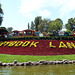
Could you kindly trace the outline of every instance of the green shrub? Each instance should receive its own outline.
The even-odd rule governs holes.
[[[13,40],[75,40],[75,36],[46,36],[42,37],[34,36],[28,36],[24,37],[18,37],[6,38],[1,38],[0,36],[0,41]]]

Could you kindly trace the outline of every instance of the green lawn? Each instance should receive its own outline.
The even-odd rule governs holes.
[[[7,63],[11,63],[15,60],[19,61],[17,62],[22,62],[35,61],[46,60],[47,61],[60,60],[65,60],[63,59],[71,60],[75,60],[75,55],[63,55],[49,56],[36,56],[22,55],[10,55],[0,54],[0,62]]]

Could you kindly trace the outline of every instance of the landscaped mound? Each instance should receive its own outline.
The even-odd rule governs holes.
[[[21,55],[62,55],[75,54],[75,40],[19,40],[21,41],[17,40],[19,41],[15,40],[17,41],[13,40],[15,41],[9,40],[11,41],[0,41],[0,54],[6,54]]]

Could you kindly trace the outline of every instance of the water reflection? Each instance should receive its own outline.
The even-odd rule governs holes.
[[[0,67],[0,75],[75,75],[75,65],[73,64],[66,64],[68,65],[64,64],[66,65],[46,65],[32,66],[19,66],[5,67]]]

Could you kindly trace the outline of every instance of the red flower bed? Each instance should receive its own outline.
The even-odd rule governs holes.
[[[9,45],[8,43],[5,47],[4,45],[5,45],[4,43],[1,47],[0,45],[0,54],[7,54],[20,55],[62,55],[75,54],[75,41],[70,40],[72,41],[67,40],[25,40],[30,42],[26,47],[24,47],[21,45],[26,41],[24,40],[22,40],[23,43],[19,46],[16,47],[14,43],[14,46],[10,46],[9,48],[8,44]],[[70,46],[67,45],[67,41],[69,43],[73,43],[72,47],[70,44]],[[33,45],[31,45],[33,41],[35,42],[32,44],[35,44],[35,46]],[[62,47],[63,48],[59,48],[60,44]],[[34,43],[38,42],[37,44]],[[25,46],[27,44],[26,42]],[[69,47],[71,46],[72,48]],[[10,42],[9,40],[8,42]],[[19,42],[18,40],[17,42]],[[0,44],[1,46],[1,42]],[[51,42],[51,46],[50,44]]]

